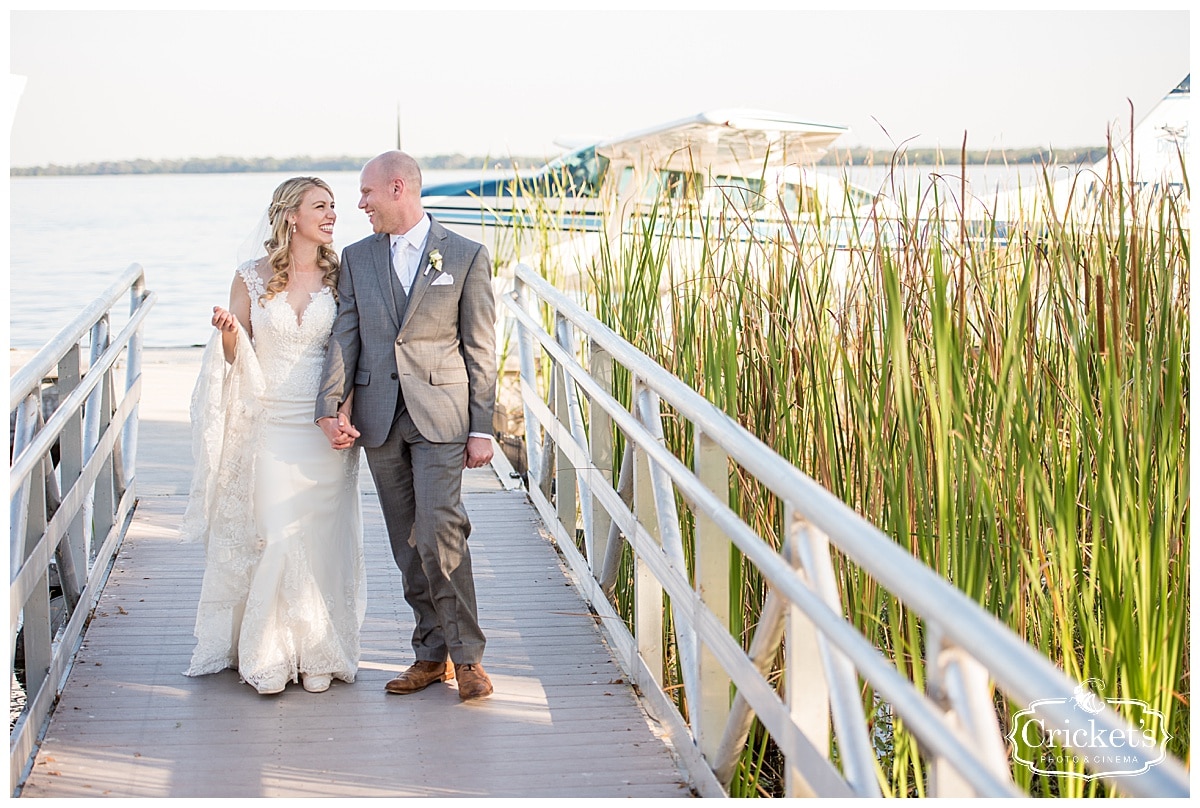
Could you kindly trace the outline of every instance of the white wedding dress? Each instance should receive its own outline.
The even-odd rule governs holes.
[[[365,615],[366,595],[358,473],[359,449],[334,451],[313,418],[326,347],[336,313],[336,301],[328,288],[314,294],[299,320],[283,291],[264,303],[264,280],[249,263],[238,270],[250,293],[253,345],[240,327],[235,362],[226,364],[219,332],[208,344],[192,401],[195,468],[190,500],[182,528],[184,537],[206,543],[206,564],[195,626],[196,646],[186,675],[197,676],[234,667],[250,685],[298,680],[300,674],[324,674],[353,683],[360,656],[360,630]]]

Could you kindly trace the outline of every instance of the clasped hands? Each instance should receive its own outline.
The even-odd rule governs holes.
[[[319,419],[317,423],[330,441],[331,448],[337,450],[350,449],[361,434],[349,421],[344,413],[338,413],[337,417],[327,416]],[[464,468],[479,468],[486,465],[491,461],[493,453],[491,439],[477,436],[469,436],[464,452]]]
[[[360,435],[359,431],[351,424],[344,413],[338,413],[337,417],[327,416],[319,419],[317,423],[330,441],[331,448],[338,450],[351,448],[356,440]]]

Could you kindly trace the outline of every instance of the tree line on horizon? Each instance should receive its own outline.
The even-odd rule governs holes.
[[[52,164],[41,166],[10,169],[10,176],[111,175],[124,174],[172,174],[358,171],[371,156],[310,157],[306,155],[286,158],[220,156],[207,158],[166,159],[162,160],[137,159],[66,165]],[[417,158],[426,170],[446,170],[494,168],[502,170],[520,166],[524,167],[543,164],[545,159],[516,157],[498,159],[452,154]]]
[[[10,168],[10,176],[41,176],[300,172],[333,171],[358,171],[370,156],[309,157],[303,156],[285,158],[216,156],[218,157],[156,160],[138,159],[66,165],[49,164],[44,166]],[[961,153],[935,148],[907,148],[899,151],[861,148],[831,149],[817,165],[886,165],[892,162],[911,165],[957,165],[962,159]],[[965,156],[967,165],[1026,164],[1088,164],[1101,160],[1108,151],[1105,146],[1057,150],[1036,147],[1004,150],[967,150]],[[512,170],[543,165],[546,158],[530,157],[512,157],[498,158],[450,154],[417,157],[425,170]]]

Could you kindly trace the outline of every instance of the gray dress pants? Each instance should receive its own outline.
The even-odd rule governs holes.
[[[434,443],[423,438],[402,403],[389,436],[380,447],[366,450],[369,467],[378,491],[393,555],[402,575],[404,596],[414,612],[416,625],[411,641],[417,661],[443,662],[447,657],[459,664],[481,663],[486,640],[479,626],[471,560],[467,540],[472,528],[460,496],[466,442]]]

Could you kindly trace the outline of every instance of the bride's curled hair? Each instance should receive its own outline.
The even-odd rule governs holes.
[[[275,189],[268,211],[269,235],[264,243],[266,250],[266,262],[271,270],[271,276],[265,285],[265,293],[261,304],[285,289],[289,279],[292,226],[288,219],[288,214],[297,211],[306,193],[314,189],[321,189],[333,196],[332,189],[322,180],[315,177],[295,177],[285,181]],[[337,255],[329,245],[321,244],[318,248],[318,266],[324,271],[323,284],[330,288],[336,300],[339,263]]]

